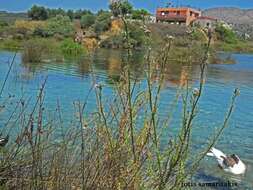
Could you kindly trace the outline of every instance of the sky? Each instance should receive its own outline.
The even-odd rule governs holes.
[[[33,4],[41,5],[52,8],[75,9],[89,9],[93,11],[96,11],[100,9],[107,9],[109,2],[109,0],[0,0],[0,10],[3,10],[13,12],[20,12],[28,10]],[[165,6],[168,2],[172,1],[174,5],[190,5],[193,7],[204,9],[214,7],[232,7],[249,8],[253,8],[253,0],[169,0],[128,0],[137,8],[143,8],[147,9],[153,13],[158,6]]]

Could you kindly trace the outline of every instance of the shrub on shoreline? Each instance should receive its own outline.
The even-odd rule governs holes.
[[[96,19],[96,16],[92,14],[87,14],[82,16],[80,21],[82,29],[83,28],[88,28],[94,24]]]
[[[101,33],[106,31],[109,30],[109,29],[111,25],[111,18],[112,14],[110,12],[106,11],[100,11],[97,15],[96,22],[95,20],[94,26],[93,26],[96,33],[101,34]]]
[[[79,55],[87,53],[86,52],[85,48],[81,45],[77,43],[76,43],[71,39],[67,39],[65,40],[61,43],[61,44],[60,48],[63,54],[69,56],[74,56]]]
[[[74,35],[74,26],[69,17],[67,16],[57,15],[56,17],[52,18],[47,21],[47,26],[46,31],[47,31],[49,36],[53,36],[57,34],[61,35],[65,37],[70,37]]]
[[[60,46],[61,42],[58,41],[53,38],[34,38],[27,41],[23,42],[22,43],[23,48],[22,53],[22,61],[24,62],[28,62],[35,63],[43,61],[43,57],[46,56],[46,57],[49,56],[54,55],[52,56],[56,57],[62,54],[61,51]]]
[[[231,28],[227,27],[220,23],[215,27],[215,31],[217,35],[218,40],[220,40],[229,44],[232,44],[237,43],[238,39],[235,33]]]
[[[39,40],[30,40],[24,43],[24,49],[22,55],[22,61],[24,62],[28,62],[35,63],[40,62],[42,61],[42,57],[43,51],[45,51],[46,46],[43,46],[46,44],[42,44]]]
[[[0,44],[0,48],[3,49],[14,51],[16,51],[22,48],[22,42],[20,40],[12,39],[5,39],[3,40],[2,40]]]

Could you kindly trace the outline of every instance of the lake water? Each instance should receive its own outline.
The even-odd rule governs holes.
[[[214,130],[221,126],[233,93],[235,88],[239,88],[241,93],[237,100],[235,112],[233,114],[228,127],[225,130],[216,147],[229,154],[236,153],[246,163],[248,168],[245,176],[234,176],[226,174],[219,170],[216,163],[213,159],[207,158],[202,162],[198,173],[195,177],[200,181],[210,182],[225,181],[238,181],[239,187],[234,189],[253,189],[253,81],[253,55],[237,54],[232,54],[231,58],[235,60],[236,64],[209,64],[207,70],[207,78],[205,84],[204,93],[200,103],[199,115],[194,123],[193,140],[193,144],[196,144],[196,150],[201,150],[208,137],[213,134]],[[63,116],[67,124],[74,116],[74,109],[73,102],[84,100],[90,89],[94,85],[94,81],[105,85],[103,93],[109,100],[113,93],[113,82],[119,78],[119,73],[122,69],[121,62],[124,53],[120,51],[99,50],[91,57],[84,57],[77,60],[52,61],[51,58],[39,64],[32,64],[22,63],[20,54],[18,54],[4,90],[3,99],[9,96],[9,94],[16,94],[14,101],[22,97],[36,97],[40,86],[46,77],[48,77],[46,88],[46,100],[45,104],[48,109],[48,113],[53,112],[57,106],[57,101],[60,102]],[[166,70],[166,82],[161,95],[160,114],[165,116],[169,111],[168,106],[175,96],[178,86],[185,84],[186,78],[189,78],[191,87],[196,86],[199,75],[199,66],[188,66],[177,64],[171,64]],[[10,52],[0,51],[0,81],[1,86],[8,71],[11,59],[13,58],[14,53]],[[143,53],[136,53],[133,58],[134,62],[131,67],[134,77],[142,81],[144,76]],[[8,106],[4,112],[0,113],[0,130],[2,130],[15,105]],[[94,94],[90,94],[88,101],[88,106],[89,110],[94,110],[96,105],[96,100]],[[180,120],[179,116],[172,121],[175,126]],[[231,189],[223,187],[219,189]]]

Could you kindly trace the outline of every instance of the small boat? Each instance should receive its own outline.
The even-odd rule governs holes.
[[[246,166],[240,159],[236,154],[231,154],[233,155],[228,156],[221,151],[215,148],[211,148],[209,153],[207,153],[207,156],[215,157],[218,163],[219,167],[225,171],[226,172],[231,173],[237,175],[244,174],[246,170]]]

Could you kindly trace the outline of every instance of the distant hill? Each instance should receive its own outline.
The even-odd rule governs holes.
[[[28,19],[27,13],[12,13],[4,11],[0,11],[0,21],[4,21],[10,23],[16,22],[15,21],[15,20],[20,19]]]
[[[203,15],[208,16],[214,17],[224,21],[230,24],[232,24],[235,30],[242,33],[247,33],[251,35],[252,38],[253,36],[253,9],[243,9],[231,7],[221,7],[219,8],[215,8],[207,9],[203,11]]]
[[[215,17],[223,20],[229,23],[238,24],[253,24],[253,9],[242,9],[230,7],[226,7],[228,8],[213,8],[205,10],[203,12],[204,15]]]

